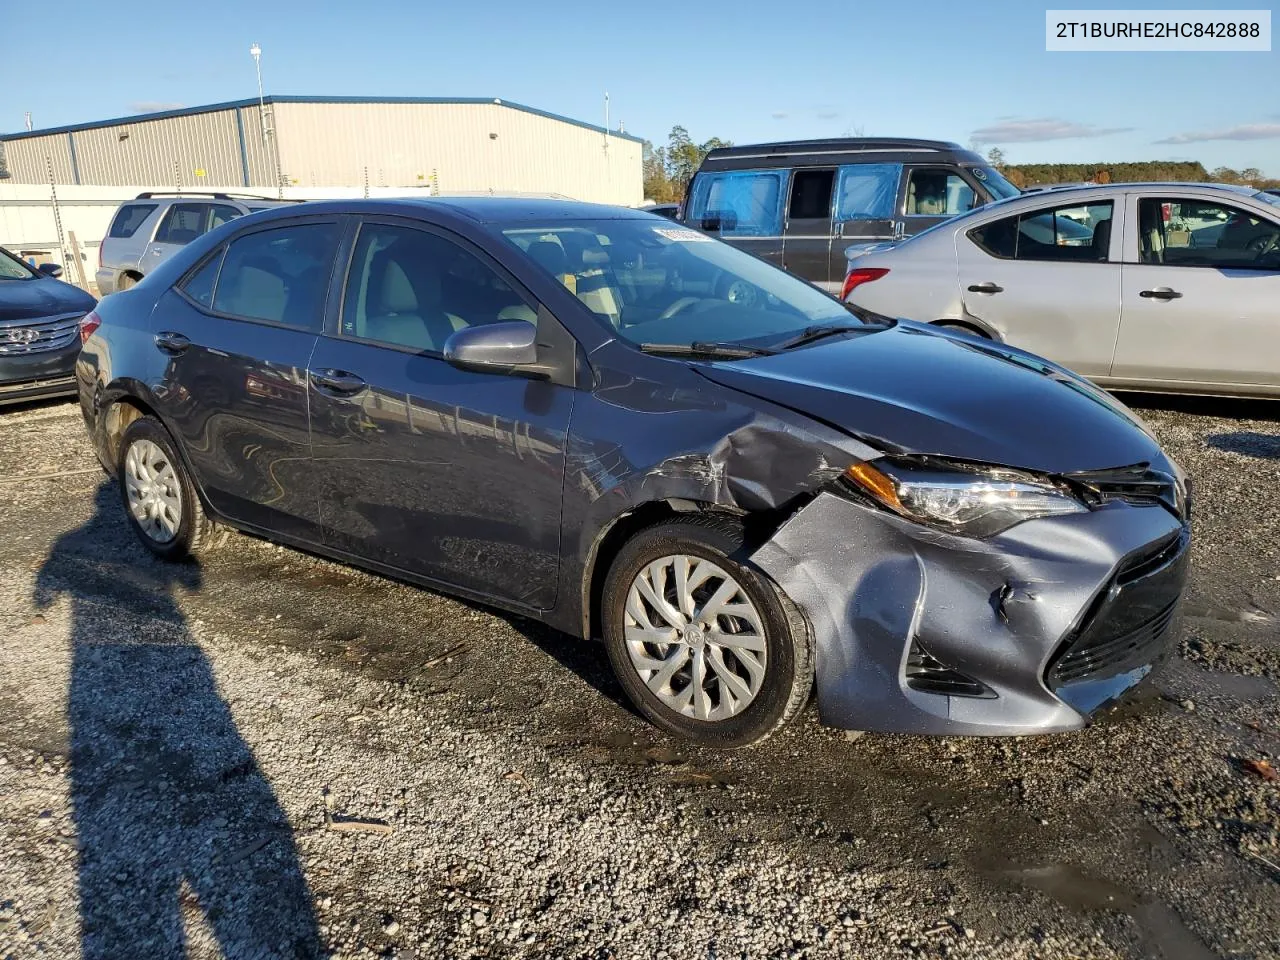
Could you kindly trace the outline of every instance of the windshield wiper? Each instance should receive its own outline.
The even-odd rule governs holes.
[[[741,344],[705,341],[695,341],[689,344],[669,343],[639,343],[638,347],[642,352],[659,355],[686,356],[704,356],[716,359],[743,359],[761,356],[771,355],[777,351],[769,348],[748,346]]]
[[[809,326],[796,335],[775,345],[775,350],[786,350],[804,345],[838,334],[852,332],[865,332],[868,328],[866,324],[853,325],[841,324]]]

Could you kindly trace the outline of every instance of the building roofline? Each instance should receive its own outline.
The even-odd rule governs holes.
[[[310,104],[416,104],[495,105],[566,123],[623,140],[642,143],[643,139],[624,132],[608,130],[600,126],[515,102],[496,98],[392,97],[325,96],[264,96],[263,101],[268,104],[304,103]],[[134,123],[139,123],[258,106],[258,98],[245,99],[114,118],[9,134],[0,134],[0,142],[17,141],[45,136],[77,132]]]

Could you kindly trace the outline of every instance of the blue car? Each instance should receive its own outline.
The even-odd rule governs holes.
[[[570,637],[602,638],[621,685],[644,716],[671,733],[721,747],[756,742],[797,714],[815,691],[822,721],[843,728],[947,734],[1021,734],[1071,730],[1143,679],[1163,657],[1185,577],[1190,527],[1186,480],[1142,425],[1117,401],[1061,367],[1004,345],[849,309],[811,285],[703,233],[643,212],[560,201],[480,198],[325,202],[258,213],[226,223],[185,247],[133,288],[106,299],[89,318],[77,374],[84,417],[102,464],[118,478],[122,507],[143,545],[175,562],[208,549],[220,524],[543,621]]]
[[[7,250],[0,248],[0,405],[40,398],[76,394],[75,362],[81,346],[80,323],[97,303],[91,295],[58,279],[62,271],[60,265],[45,263],[34,269]]]

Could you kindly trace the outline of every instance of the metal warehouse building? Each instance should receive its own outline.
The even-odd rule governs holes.
[[[641,140],[626,134],[498,99],[285,97],[230,102],[2,136],[0,142],[9,172],[8,183],[125,186],[163,184],[188,189],[238,186],[274,190],[277,184],[310,187],[423,187],[439,193],[494,192],[552,193],[589,201],[636,205],[642,201]]]

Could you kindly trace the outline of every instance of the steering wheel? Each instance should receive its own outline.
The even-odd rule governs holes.
[[[661,313],[658,318],[660,320],[668,319],[682,313],[695,304],[701,302],[701,298],[693,297],[683,297],[678,299],[664,310]]]
[[[1269,235],[1265,235],[1254,238],[1246,244],[1246,250],[1257,253],[1257,258],[1260,259],[1275,251],[1280,244],[1280,231]]]
[[[750,307],[755,305],[759,299],[759,291],[755,286],[744,280],[737,279],[727,285],[722,294],[722,298],[734,304]]]

